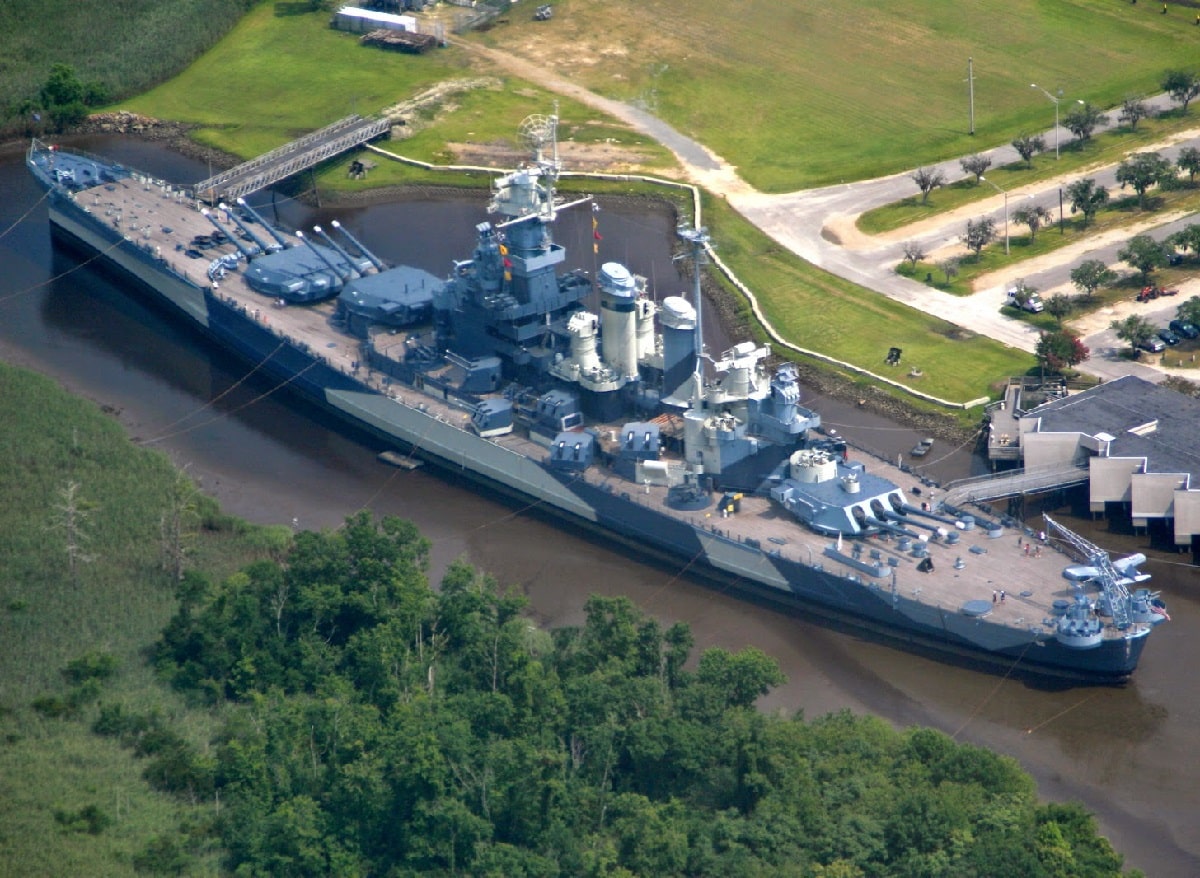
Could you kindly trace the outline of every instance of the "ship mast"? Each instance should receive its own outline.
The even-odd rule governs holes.
[[[1130,613],[1131,596],[1123,582],[1123,578],[1113,565],[1107,552],[1054,520],[1050,516],[1043,514],[1044,519],[1052,533],[1057,533],[1079,554],[1086,563],[1095,568],[1100,573],[1095,581],[1110,605],[1114,624],[1119,629],[1124,630],[1131,624]]]
[[[693,380],[693,404],[696,409],[700,408],[702,403],[704,380],[703,357],[704,345],[702,311],[701,272],[706,261],[706,248],[710,240],[704,227],[679,228],[676,233],[684,240],[691,243],[693,267],[693,303],[696,313],[695,336],[694,346],[695,350],[695,366]]]
[[[503,176],[495,182],[493,195],[488,211],[510,217],[495,224],[495,228],[501,229],[532,220],[547,224],[554,223],[558,211],[592,200],[592,195],[588,195],[567,203],[557,203],[556,183],[561,170],[557,141],[558,116],[535,114],[529,116],[521,123],[519,137],[535,156],[531,165]]]

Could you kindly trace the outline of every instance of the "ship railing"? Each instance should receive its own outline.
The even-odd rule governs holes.
[[[72,155],[81,156],[103,166],[118,169],[133,174],[130,169],[119,163],[115,162],[111,159],[88,151],[71,147],[70,151]],[[38,152],[54,152],[56,147],[37,138],[32,138],[29,153],[31,155]]]

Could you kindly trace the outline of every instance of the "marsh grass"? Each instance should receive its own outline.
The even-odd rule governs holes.
[[[22,100],[35,98],[55,62],[72,65],[82,82],[100,82],[113,98],[138,93],[175,75],[230,30],[248,6],[247,0],[124,0],[118,3],[80,3],[73,0],[6,0],[0,6],[0,129],[20,133],[20,129],[11,127],[29,121],[12,115]]]
[[[90,403],[73,398],[48,379],[0,363],[0,529],[5,549],[0,554],[0,772],[5,792],[0,798],[0,857],[5,875],[131,875],[131,859],[154,834],[171,831],[183,819],[199,819],[213,803],[185,805],[150,789],[130,753],[88,731],[99,704],[117,702],[141,711],[157,710],[177,720],[177,727],[197,744],[207,740],[214,720],[205,712],[193,711],[156,681],[146,662],[147,651],[176,607],[173,583],[161,566],[160,521],[177,474],[164,454],[134,448],[117,422]],[[202,497],[197,504],[194,563],[221,576],[262,553],[261,529],[234,524]],[[86,559],[72,577],[66,558],[62,491],[69,482],[78,485],[79,508],[88,512],[76,525]],[[115,674],[80,685],[64,679],[63,668],[88,654],[115,659]],[[95,835],[66,818],[90,808],[103,825]],[[201,851],[199,872],[215,872],[215,855]],[[61,716],[47,706],[75,704]]]

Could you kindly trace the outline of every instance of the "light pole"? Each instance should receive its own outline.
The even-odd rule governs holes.
[[[1005,236],[1005,250],[1006,256],[1010,255],[1009,223],[1008,204],[1008,192],[1000,187],[996,184],[981,175],[980,180],[987,183],[1003,195],[1004,199],[1004,214]]]
[[[1056,160],[1060,158],[1059,139],[1059,103],[1062,97],[1062,91],[1060,88],[1057,97],[1035,83],[1031,83],[1031,87],[1040,91],[1055,104],[1055,136]]]

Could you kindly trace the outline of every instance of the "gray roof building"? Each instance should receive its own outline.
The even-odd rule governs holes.
[[[1145,527],[1153,518],[1172,521],[1176,545],[1189,546],[1200,531],[1200,401],[1134,376],[1126,376],[1082,392],[1052,400],[1022,414],[1018,423],[1022,456],[1027,470],[1071,463],[1088,465],[1091,510],[1103,511],[1107,503],[1127,503],[1135,526]]]

